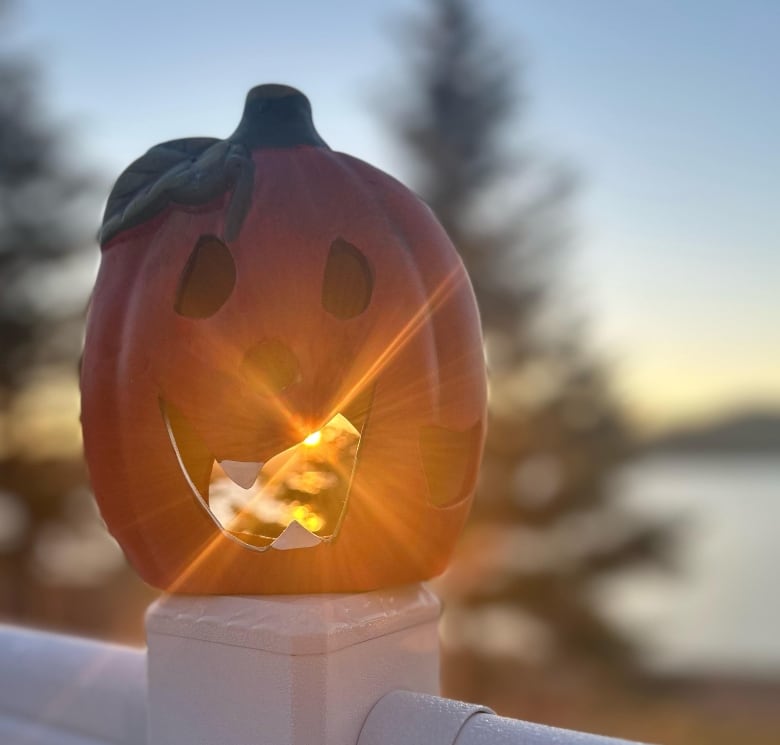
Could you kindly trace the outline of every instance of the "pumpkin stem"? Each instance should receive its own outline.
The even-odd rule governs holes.
[[[327,144],[321,138],[314,127],[310,102],[304,94],[292,87],[278,84],[266,84],[252,88],[247,95],[243,116],[236,131],[228,139],[232,142],[242,144],[250,150],[268,148],[286,148],[304,145],[328,148]]]

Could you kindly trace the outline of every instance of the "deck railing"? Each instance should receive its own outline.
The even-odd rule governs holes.
[[[252,597],[214,597],[164,596],[147,613],[148,646],[145,650],[0,625],[0,742],[4,745],[282,745],[610,745],[626,741],[558,729],[497,716],[487,708],[438,697],[438,599],[421,584],[404,588],[352,595]]]

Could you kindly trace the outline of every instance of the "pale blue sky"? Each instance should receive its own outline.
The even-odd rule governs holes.
[[[526,85],[530,100],[524,138],[541,151],[575,166],[584,183],[575,208],[579,230],[567,281],[591,320],[593,339],[614,363],[617,383],[638,417],[655,424],[752,402],[780,402],[780,109],[776,91],[780,72],[780,3],[769,0],[688,0],[482,0],[483,15],[527,63]],[[331,0],[327,2],[195,1],[19,0],[14,17],[17,40],[41,60],[50,110],[73,125],[81,155],[110,179],[150,146],[163,140],[192,135],[226,136],[236,125],[246,90],[258,82],[286,82],[304,90],[313,102],[317,127],[328,143],[403,177],[404,167],[370,104],[402,71],[403,54],[389,30],[404,9],[422,7],[416,0]]]

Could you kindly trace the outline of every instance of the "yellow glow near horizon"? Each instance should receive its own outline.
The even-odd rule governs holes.
[[[8,411],[0,414],[0,456],[5,457],[21,454],[25,457],[35,459],[80,457],[82,450],[81,430],[79,417],[80,409],[80,396],[75,376],[54,375],[34,380],[14,397]]]
[[[742,357],[736,354],[731,357],[708,356],[698,350],[686,357],[681,353],[673,355],[644,353],[624,360],[618,375],[614,376],[615,389],[635,427],[643,433],[652,434],[677,427],[700,423],[746,410],[762,409],[775,410],[780,409],[780,356],[774,356],[768,349],[761,360]]]

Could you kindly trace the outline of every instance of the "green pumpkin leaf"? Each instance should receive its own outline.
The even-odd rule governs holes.
[[[195,176],[198,161],[205,152],[222,141],[216,138],[199,137],[174,140],[156,145],[130,165],[119,177],[109,195],[99,236],[100,244],[105,243],[121,231],[140,223],[157,213],[173,200],[170,192],[174,192],[178,175],[179,186],[183,180],[182,176]]]

